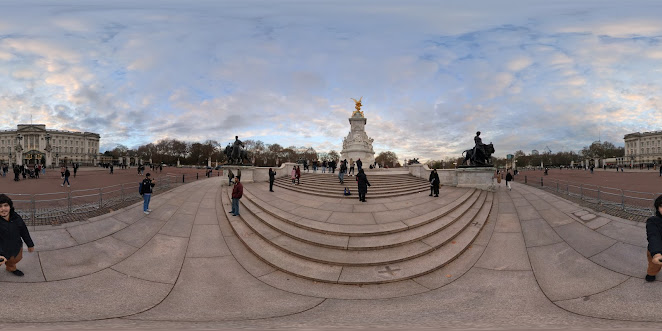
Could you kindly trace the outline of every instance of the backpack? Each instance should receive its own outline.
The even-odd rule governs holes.
[[[350,191],[346,186],[344,190],[344,195],[347,196],[351,195]]]
[[[142,195],[143,195],[143,184],[142,180],[139,184],[139,194]]]

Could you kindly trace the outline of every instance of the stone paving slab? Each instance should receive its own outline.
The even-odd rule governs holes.
[[[530,205],[529,205],[527,201],[525,206],[518,206],[516,205],[517,214],[520,221],[526,221],[536,219],[544,218],[537,210],[536,208]],[[546,211],[542,211],[540,212],[544,212]]]
[[[217,225],[218,223],[216,212],[216,208],[198,208],[198,210],[195,217],[194,224],[195,225]]]
[[[90,242],[110,235],[128,226],[128,225],[111,217],[103,220],[91,223],[79,225],[79,226],[68,227],[67,230],[71,236],[78,244],[82,244]]]
[[[217,257],[231,255],[230,251],[225,243],[222,234],[218,225],[194,225],[191,234],[186,255],[188,257]]]
[[[150,282],[127,276],[113,270],[107,269],[87,276],[54,282],[36,283],[3,283],[3,291],[11,292],[12,305],[4,305],[0,312],[0,319],[4,322],[38,322],[79,321],[103,319],[127,316],[153,307],[166,297],[172,285]],[[41,327],[47,326],[42,323]]]
[[[527,247],[543,246],[563,242],[563,240],[545,220],[540,219],[521,222],[522,231],[525,241]]]
[[[545,246],[528,248],[529,256],[538,283],[550,300],[555,301],[572,299],[595,294],[609,289],[620,284],[629,277],[609,270],[598,265],[587,259],[565,243],[559,243]]]
[[[166,222],[161,220],[157,220],[148,218],[144,218],[137,222],[112,235],[112,237],[122,241],[125,243],[137,248],[141,247],[146,243],[157,233],[158,233]]]
[[[540,210],[539,213],[540,217],[537,218],[542,218],[546,220],[552,227],[556,227],[561,226],[575,222],[572,218],[560,211],[556,209],[552,209],[548,210]],[[538,219],[536,218],[530,218],[533,219]]]
[[[632,245],[625,243],[618,242],[606,250],[592,257],[590,260],[606,268],[617,272],[623,274],[643,279],[646,273],[646,269],[648,264],[646,255],[647,249],[639,246]]]
[[[521,233],[502,233],[496,232],[496,227],[488,245],[480,259],[476,264],[476,267],[495,270],[531,270],[524,239]]]
[[[646,230],[636,226],[619,222],[611,222],[596,230],[597,232],[602,234],[606,236],[617,240],[621,242],[627,243],[641,247],[647,247],[648,243],[646,235]]]
[[[292,212],[291,213],[301,217],[323,222],[327,221],[333,212],[311,208],[303,206],[300,206],[288,212]]]
[[[606,249],[616,243],[616,240],[610,238],[598,233],[583,225],[577,222],[573,222],[562,226],[556,227],[555,230],[559,236],[573,248],[586,257],[590,257]]]
[[[128,245],[112,237],[106,237],[95,241],[73,247],[39,253],[40,260],[45,277],[47,281],[59,280],[84,276],[98,272],[115,264],[125,259],[135,252],[137,248]]]
[[[78,244],[73,238],[67,230],[63,228],[64,229],[56,229],[40,231],[30,231],[31,238],[35,244],[35,251],[39,252],[44,251],[60,249],[74,246]]]
[[[376,222],[381,224],[383,223],[387,223],[406,220],[417,216],[418,215],[407,209],[400,209],[398,210],[394,210],[377,212],[373,213],[373,218],[374,216]]]
[[[497,222],[496,227],[494,231],[497,232],[512,232],[521,233],[521,227],[519,219],[517,214],[499,213],[497,218]]]
[[[286,292],[267,285],[251,276],[231,256],[211,258],[186,258],[181,274],[172,291],[162,303],[150,310],[130,317],[132,319],[195,321],[214,321],[265,318],[293,314],[307,310],[321,303],[325,299],[308,297]],[[232,284],[232,286],[219,286],[219,284]]]
[[[611,222],[611,220],[605,217],[599,217],[595,219],[585,223],[586,225],[587,226],[593,230],[595,230]]]
[[[194,215],[181,213],[177,212],[172,216],[158,232],[160,234],[172,236],[186,237],[186,238],[190,237],[195,217]]]
[[[629,278],[628,280],[614,288],[597,294],[565,301],[555,302],[561,307],[582,315],[608,319],[626,320],[635,321],[647,321],[662,322],[662,316],[659,305],[660,293],[660,282],[650,283],[646,283],[643,279],[633,278]]]
[[[157,234],[146,244],[140,249],[128,258],[113,266],[112,269],[132,277],[160,283],[174,284],[179,274],[184,258],[186,251],[188,240],[187,238],[175,237]]]
[[[0,283],[5,282],[27,283],[44,282],[45,280],[41,266],[38,252],[29,253],[27,249],[23,249],[22,260],[17,266],[19,270],[23,271],[25,275],[22,277],[18,277],[6,270],[5,265],[0,266]],[[4,285],[2,285],[4,290],[5,290]]]
[[[115,219],[128,224],[132,224],[145,217],[146,216],[143,211],[143,205],[141,201],[138,208],[138,204],[135,206],[124,211],[113,216]]]

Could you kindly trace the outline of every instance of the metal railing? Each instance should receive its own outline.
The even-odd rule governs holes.
[[[524,175],[524,183],[528,185],[539,187],[558,194],[577,198],[586,202],[607,207],[607,208],[620,210],[634,215],[645,216],[651,216],[655,214],[653,204],[655,199],[662,194],[660,193],[643,192],[588,184],[574,183],[566,181],[546,178],[542,177],[539,180],[529,179]]]
[[[16,211],[23,219],[28,226],[37,225],[57,224],[80,220],[106,213],[115,208],[122,208],[143,199],[138,190],[139,183],[137,181],[98,188],[74,190],[64,192],[29,194],[18,194],[6,193],[12,200]],[[158,184],[154,188],[153,194],[159,194],[184,184],[187,180],[203,179],[207,177],[196,176],[192,178],[178,175],[167,174],[158,178]]]

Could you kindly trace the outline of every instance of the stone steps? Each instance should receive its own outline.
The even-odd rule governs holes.
[[[471,190],[453,202],[454,206],[439,206],[446,209],[432,220],[419,222],[418,226],[402,229],[396,233],[382,233],[383,243],[374,242],[380,236],[374,233],[363,233],[366,237],[355,237],[346,233],[351,231],[342,230],[337,232],[346,235],[333,235],[301,228],[300,223],[286,222],[265,211],[255,197],[248,199],[242,198],[241,217],[229,217],[233,230],[250,251],[266,263],[284,272],[303,278],[321,282],[345,284],[370,284],[385,283],[409,279],[431,272],[442,267],[456,258],[466,249],[475,238],[486,221],[492,206],[493,193]],[[230,195],[228,190],[222,195],[223,205],[226,212],[230,210]],[[351,226],[344,224],[335,224],[341,228]],[[408,239],[397,240],[396,234]],[[409,231],[419,231],[414,235],[407,234]],[[245,190],[245,197],[251,194]],[[354,238],[366,240],[362,242]]]
[[[337,224],[312,220],[297,216],[277,208],[257,198],[245,189],[244,194],[244,198],[259,208],[263,212],[287,224],[309,231],[338,236],[352,236],[351,244],[346,245],[349,250],[351,246],[356,249],[369,249],[371,244],[371,238],[388,234],[392,234],[412,229],[413,228],[424,225],[446,215],[473,196],[477,197],[480,191],[473,189],[469,189],[458,198],[448,204],[422,215],[417,216],[400,222],[392,222],[380,224]],[[276,223],[272,220],[271,224],[277,227]]]
[[[260,217],[265,213],[251,213],[242,215],[243,219],[253,232],[270,242],[276,247],[290,254],[309,260],[330,264],[346,266],[364,266],[385,264],[403,261],[421,256],[445,244],[467,225],[471,222],[479,208],[471,208],[476,204],[480,206],[485,200],[487,193],[481,193],[479,198],[463,205],[464,208],[456,213],[457,217],[447,217],[437,222],[429,222],[427,226],[417,227],[415,231],[408,231],[394,235],[387,235],[381,244],[377,242],[374,248],[359,250],[350,250],[336,247],[332,248],[320,246],[313,242],[301,239],[289,233],[282,233],[269,226]],[[245,210],[249,212],[252,208],[245,204]],[[340,237],[342,241],[348,237]],[[332,238],[326,241],[333,242]],[[396,243],[389,242],[395,240]]]

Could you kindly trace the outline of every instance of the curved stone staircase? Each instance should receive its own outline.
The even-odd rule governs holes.
[[[298,186],[292,183],[290,175],[277,179],[274,183],[275,187],[285,188],[292,191],[324,197],[341,197],[353,199],[357,197],[357,185],[355,176],[344,176],[344,184],[339,183],[338,172],[334,173],[302,173]],[[399,196],[414,193],[429,191],[430,187],[428,182],[424,179],[415,177],[408,174],[386,175],[377,175],[369,174],[368,179],[371,185],[368,190],[368,194],[367,198],[378,198]],[[345,186],[349,188],[353,195],[347,197],[343,196]]]
[[[297,187],[280,180],[280,187],[291,189],[288,208],[280,209],[277,200],[265,201],[245,188],[238,217],[229,216],[230,223],[237,236],[253,254],[271,266],[286,273],[319,282],[343,284],[379,284],[411,279],[437,270],[455,259],[469,247],[484,225],[492,207],[493,193],[474,189],[460,188],[444,188],[441,193],[442,198],[433,198],[423,194],[411,195],[413,191],[419,192],[423,185],[414,177],[407,175],[395,175],[375,180],[377,176],[369,177],[374,190],[393,198],[375,199],[369,190],[368,204],[358,204],[357,208],[374,205],[375,215],[399,214],[403,211],[417,211],[417,216],[385,221],[376,216],[373,224],[353,224],[352,219],[366,213],[352,212],[354,205],[337,195],[333,199],[314,197],[314,199],[327,199],[317,208],[328,208],[331,203],[337,212],[346,217],[341,223],[331,221],[327,213],[316,213],[304,205],[311,205],[310,195],[300,193],[309,190],[320,195],[335,188],[335,184],[323,177]],[[231,210],[231,188],[222,191],[222,202],[226,213]],[[402,183],[410,182],[420,186],[402,187]],[[300,197],[301,207],[296,209],[296,197]],[[381,183],[398,183],[384,188]],[[309,175],[307,180],[321,175]]]

